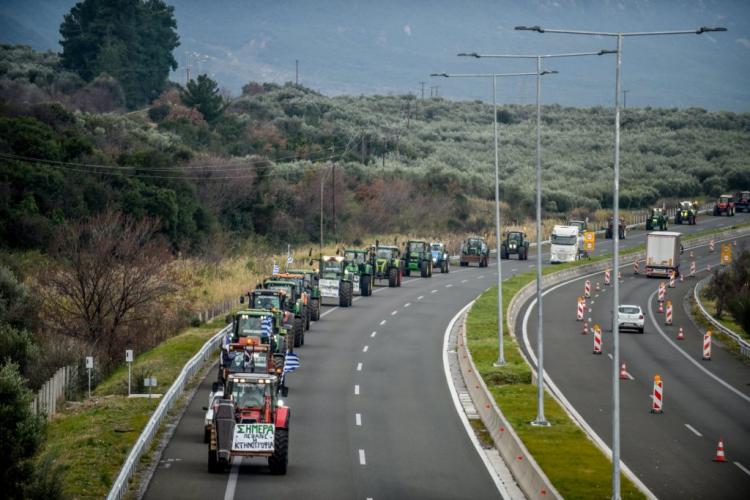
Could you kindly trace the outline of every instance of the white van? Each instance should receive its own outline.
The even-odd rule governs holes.
[[[550,242],[550,263],[572,262],[579,258],[579,253],[582,243],[579,239],[579,229],[577,226],[555,225],[552,232]]]

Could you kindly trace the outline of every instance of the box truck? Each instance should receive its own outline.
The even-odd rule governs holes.
[[[663,231],[661,232],[652,232],[647,235],[646,256],[646,266],[645,268],[647,276],[656,276],[669,277],[672,272],[679,276],[680,255],[682,252],[682,247],[680,241],[681,233],[675,232]]]
[[[555,225],[552,232],[550,240],[550,263],[572,262],[578,259],[582,243],[579,238],[579,229],[577,226]]]

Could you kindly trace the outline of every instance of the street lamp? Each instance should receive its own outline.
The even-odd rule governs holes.
[[[530,424],[534,426],[550,426],[544,415],[543,327],[542,322],[542,250],[541,199],[542,195],[541,184],[541,91],[542,59],[590,56],[597,56],[612,53],[612,51],[602,50],[597,52],[588,52],[534,55],[499,54],[460,53],[459,56],[479,58],[524,59],[536,59],[536,73],[537,77],[536,94],[537,117],[536,136],[536,224],[537,256],[537,275],[536,279],[537,289],[537,308],[538,314],[537,337],[537,418]]]
[[[620,116],[619,97],[621,90],[621,59],[623,38],[637,36],[654,36],[696,34],[728,31],[722,27],[702,27],[692,30],[641,32],[603,32],[572,30],[546,29],[539,26],[517,26],[515,30],[530,31],[535,31],[539,33],[552,33],[595,36],[617,37],[616,62],[615,104],[615,138],[614,161],[613,225],[619,226],[619,169],[620,147]],[[613,344],[612,383],[613,390],[612,445],[612,499],[620,500],[620,457],[619,384],[618,380],[619,354],[619,326],[617,322],[617,316],[619,304],[619,280],[615,279],[613,290]],[[613,268],[615,272],[619,269],[619,230],[613,230]]]
[[[503,338],[503,314],[501,256],[501,234],[499,188],[499,164],[498,141],[497,106],[496,95],[496,78],[501,77],[530,76],[538,75],[537,73],[527,72],[525,73],[498,73],[464,74],[432,73],[430,77],[459,78],[492,78],[493,108],[494,140],[495,182],[495,219],[497,263],[498,268],[497,277],[498,296],[497,300],[498,316],[498,357],[492,366],[499,367],[505,365]],[[557,71],[544,71],[542,75],[557,73]]]

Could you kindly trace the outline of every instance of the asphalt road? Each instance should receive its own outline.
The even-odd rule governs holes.
[[[290,395],[286,400],[291,409],[290,453],[288,474],[282,478],[269,475],[264,459],[245,459],[226,474],[207,473],[207,447],[202,441],[203,411],[215,370],[204,380],[179,423],[145,494],[146,498],[246,498],[269,497],[317,499],[348,498],[498,498],[499,492],[461,425],[447,387],[441,361],[442,335],[450,319],[465,305],[496,282],[494,262],[486,269],[453,267],[448,275],[434,274],[432,279],[408,278],[400,289],[376,288],[375,295],[356,299],[351,309],[325,307],[322,320],[314,324],[306,336],[306,345],[299,351],[302,367],[289,376]],[[536,265],[532,254],[528,261],[502,261],[503,277],[528,271]],[[731,219],[705,217],[689,230],[699,230],[747,220],[741,215]],[[622,248],[644,243],[646,233],[635,231],[622,241]],[[612,241],[599,239],[595,254],[611,251]]]
[[[620,304],[639,304],[646,314],[646,334],[623,332],[620,337],[620,361],[625,364],[633,379],[621,381],[621,458],[657,497],[664,498],[747,498],[750,485],[750,367],[714,342],[711,361],[702,361],[702,335],[689,319],[683,304],[686,295],[691,295],[696,278],[688,278],[667,291],[667,300],[672,300],[674,308],[673,326],[664,326],[664,314],[657,314],[656,290],[659,280],[633,275],[630,266],[622,268],[623,280],[620,287]],[[581,334],[582,323],[575,320],[576,297],[583,294],[583,281],[590,279],[594,288],[596,282],[603,283],[603,275],[597,274],[551,290],[543,299],[545,371],[565,397],[607,445],[611,445],[611,323],[612,287],[602,287],[602,291],[593,293],[588,304],[593,310],[585,315],[603,327],[603,355],[592,355],[593,336]],[[664,413],[658,416],[650,413],[653,376],[659,374],[664,382]],[[719,260],[719,246],[712,255],[706,247],[693,251],[698,268],[705,269],[708,263],[715,267]],[[536,350],[536,311],[534,307],[529,316],[527,333],[531,349]],[[729,463],[712,462],[719,438],[723,438]],[[684,328],[685,340],[675,341],[680,325]],[[688,270],[690,258],[687,252],[683,255],[683,269]],[[744,238],[738,245],[750,245],[750,238]],[[708,221],[727,222],[718,216]],[[518,324],[520,338],[523,321]]]

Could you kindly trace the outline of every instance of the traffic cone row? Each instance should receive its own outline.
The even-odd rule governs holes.
[[[685,337],[684,336],[683,327],[679,327],[678,334],[676,338],[676,340],[684,340]]]
[[[627,373],[626,364],[622,363],[620,371],[619,378],[622,380],[628,380],[631,378],[628,372]]]

